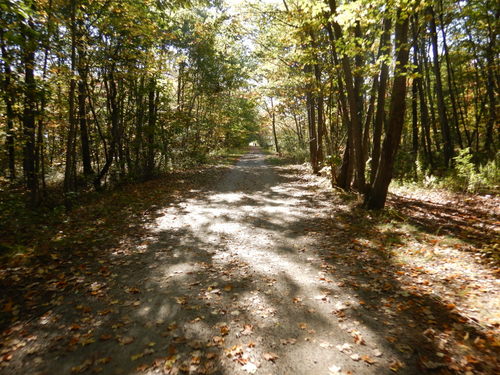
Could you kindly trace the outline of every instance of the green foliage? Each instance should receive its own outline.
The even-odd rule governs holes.
[[[301,145],[297,142],[296,135],[291,133],[283,133],[279,139],[280,144],[283,155],[287,158],[295,162],[299,163],[303,163],[307,161],[309,157],[309,152],[305,146]]]
[[[468,147],[459,151],[457,156],[454,158],[455,166],[453,170],[449,171],[442,176],[439,176],[424,168],[421,159],[417,159],[416,164],[416,173],[399,175],[399,184],[415,184],[428,188],[445,189],[459,192],[474,193],[492,193],[496,194],[500,192],[500,153],[497,153],[496,158],[487,162],[482,165],[478,165],[473,162],[474,156]]]
[[[483,190],[491,190],[496,191],[500,186],[500,170],[498,164],[500,157],[500,153],[498,153],[496,159],[488,162],[478,168],[473,162],[473,155],[468,147],[459,151],[459,154],[454,158],[455,162],[456,177],[462,189],[467,192],[477,192]]]

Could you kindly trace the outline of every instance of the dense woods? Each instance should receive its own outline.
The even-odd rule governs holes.
[[[24,184],[35,207],[43,201],[49,183],[62,183],[67,204],[78,191],[135,179],[147,179],[166,171],[203,162],[208,154],[257,140],[272,145],[277,153],[309,161],[315,174],[329,169],[334,186],[363,193],[366,208],[383,208],[392,177],[453,185],[473,191],[485,186],[498,186],[498,146],[500,139],[497,115],[499,84],[497,35],[500,6],[493,0],[458,1],[437,0],[379,1],[290,0],[242,3],[236,11],[227,12],[227,4],[217,1],[3,0],[1,6],[0,33],[2,62],[1,83],[1,172],[5,180]]]
[[[499,135],[497,112],[498,84],[498,21],[500,9],[494,1],[433,1],[285,1],[277,6],[269,6],[259,12],[260,25],[273,24],[274,29],[260,28],[261,53],[268,62],[273,92],[280,99],[279,120],[283,146],[290,154],[300,156],[307,147],[313,171],[318,172],[325,166],[331,168],[333,184],[345,189],[354,189],[365,195],[365,207],[378,209],[384,205],[388,186],[394,173],[401,178],[417,180],[448,177],[448,186],[458,182],[464,190],[478,188],[470,185],[472,176],[486,184],[498,185],[497,158]]]
[[[2,91],[2,171],[4,176],[13,181],[23,180],[30,193],[32,204],[37,205],[43,200],[47,183],[64,179],[64,193],[68,197],[89,185],[99,191],[105,184],[130,179],[146,179],[173,168],[186,167],[201,162],[209,151],[248,144],[257,128],[256,104],[247,88],[248,68],[245,50],[238,41],[237,21],[224,15],[221,10],[205,2],[121,1],[9,1],[1,3]]]

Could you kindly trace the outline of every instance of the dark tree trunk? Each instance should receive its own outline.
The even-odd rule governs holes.
[[[452,160],[454,154],[453,143],[449,126],[444,97],[439,58],[437,34],[435,17],[433,8],[430,6],[427,10],[430,17],[429,25],[432,45],[433,59],[433,65],[436,83],[435,86],[437,98],[438,113],[440,121],[441,131],[443,139],[443,151],[444,163],[446,167],[451,166]]]
[[[24,106],[23,115],[24,155],[23,164],[27,187],[30,192],[31,205],[38,205],[38,183],[37,172],[35,167],[36,161],[35,129],[36,95],[36,85],[34,73],[35,67],[35,55],[36,45],[34,25],[33,21],[30,17],[27,27],[24,28],[25,42],[23,54],[25,77]]]
[[[413,42],[413,63],[416,68],[416,76],[414,79],[414,83],[417,87],[420,111],[420,116],[422,131],[422,142],[427,161],[428,161],[432,168],[433,166],[432,146],[430,132],[429,116],[426,99],[423,86],[423,74],[419,57],[420,53],[419,50],[417,22],[416,18],[412,18]]]
[[[6,151],[8,163],[9,177],[11,181],[16,178],[15,155],[14,117],[14,113],[13,109],[14,103],[14,95],[12,89],[12,73],[10,65],[10,57],[6,48],[4,38],[4,34],[3,30],[0,30],[0,38],[3,67],[4,80],[3,81],[3,97],[5,104],[6,110],[5,114],[7,130],[6,135]]]
[[[461,134],[459,124],[460,123],[459,118],[457,105],[454,87],[452,83],[453,75],[449,54],[444,24],[444,20],[442,12],[443,8],[442,1],[440,0],[440,6],[441,10],[439,14],[440,25],[441,33],[443,41],[443,51],[444,53],[447,71],[447,79],[449,94],[448,94],[451,102],[452,108],[453,121],[459,147],[462,149],[463,147],[462,135]]]
[[[412,96],[411,98],[412,110],[412,166],[416,172],[416,166],[415,162],[416,162],[418,156],[419,142],[418,119],[418,104],[417,100],[418,86],[416,79],[413,79],[412,86]]]
[[[395,157],[400,141],[405,115],[406,91],[406,66],[408,62],[409,53],[408,42],[408,30],[409,22],[408,17],[401,19],[402,10],[398,9],[395,31],[395,50],[397,51],[395,76],[392,91],[388,125],[382,148],[380,161],[374,183],[371,188],[365,195],[365,206],[369,209],[380,209],[384,207],[390,182],[391,182]]]
[[[151,78],[149,83],[148,104],[148,124],[146,133],[147,149],[146,154],[145,177],[150,179],[153,175],[155,166],[155,159],[154,161],[155,153],[155,138],[156,112],[155,105],[156,107],[156,82],[154,78]]]
[[[370,186],[374,182],[379,163],[380,156],[381,140],[385,115],[385,99],[387,88],[387,84],[389,72],[389,68],[384,58],[381,66],[377,97],[377,105],[374,122],[373,139],[373,145],[372,156],[370,166]],[[384,21],[384,31],[381,37],[380,45],[383,53],[388,53],[387,49],[390,48],[390,32],[392,25],[390,18],[386,18]]]
[[[339,97],[339,101],[342,117],[341,116],[343,127],[347,133],[347,140],[342,159],[342,161],[339,172],[334,181],[338,187],[345,190],[350,190],[353,176],[353,158],[352,135],[352,131],[351,122],[349,116],[347,101],[345,94],[344,85],[340,69],[336,69],[337,81]],[[340,65],[336,49],[335,40],[335,35],[332,26],[329,22],[326,26],[331,45],[332,57],[336,68]],[[333,10],[336,4],[330,4],[333,13]]]
[[[94,186],[97,191],[101,190],[102,179],[106,176],[115,158],[116,148],[119,136],[119,110],[117,100],[117,91],[116,82],[114,76],[114,65],[111,65],[110,70],[105,79],[105,85],[107,88],[107,99],[111,122],[111,139],[105,162],[102,168],[94,180]]]
[[[75,104],[76,78],[75,80],[76,64],[76,0],[71,0],[71,18],[70,22],[71,38],[71,65],[70,70],[71,74],[68,101],[68,130],[66,148],[66,155],[64,185],[64,191],[66,195],[76,189],[76,127]],[[71,202],[68,196],[66,196],[66,207],[68,210],[71,206]]]
[[[89,134],[87,122],[86,92],[87,70],[88,72],[86,51],[83,39],[83,22],[80,18],[77,25],[78,37],[76,46],[78,54],[78,72],[79,76],[78,87],[78,113],[80,129],[81,146],[83,171],[85,177],[91,177],[94,173],[92,166],[90,148]]]
[[[344,75],[345,86],[347,94],[347,98],[349,106],[350,123],[352,134],[352,147],[354,155],[354,162],[356,174],[356,188],[362,193],[366,187],[364,171],[365,171],[365,163],[363,155],[362,142],[362,103],[360,103],[360,77],[352,74],[351,60],[347,54],[344,54],[341,59],[341,64]],[[334,35],[337,40],[342,38],[342,29],[338,23],[332,22],[333,31]],[[337,5],[335,0],[329,0],[330,11],[332,15],[336,15],[336,9]],[[360,57],[357,55],[356,65],[360,64]],[[358,26],[355,33],[359,34]]]

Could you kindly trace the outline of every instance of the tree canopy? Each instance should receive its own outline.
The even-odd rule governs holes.
[[[1,82],[0,123],[0,171],[7,180],[24,183],[35,206],[44,200],[47,184],[63,180],[66,199],[90,185],[96,189],[128,179],[147,179],[166,171],[203,162],[210,153],[258,140],[263,144],[273,144],[277,152],[310,161],[314,173],[328,169],[334,186],[363,193],[366,208],[383,208],[392,176],[421,180],[428,176],[458,175],[473,189],[479,180],[498,182],[498,144],[500,140],[497,111],[499,86],[497,34],[500,6],[492,0],[453,1],[443,0],[340,1],[332,0],[237,1],[83,0],[5,0],[0,3]]]

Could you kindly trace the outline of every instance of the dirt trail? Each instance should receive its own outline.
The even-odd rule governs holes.
[[[82,288],[61,294],[61,304],[37,319],[15,328],[20,331],[16,356],[2,363],[1,374],[62,374],[81,373],[124,374],[326,374],[420,374],[426,369],[439,371],[448,365],[442,361],[449,352],[435,344],[439,329],[428,322],[445,320],[453,324],[456,317],[429,297],[418,297],[402,287],[396,278],[397,266],[382,257],[354,256],[357,250],[342,230],[349,224],[333,214],[332,204],[337,198],[319,188],[314,180],[299,176],[296,170],[269,165],[258,148],[245,155],[218,183],[185,193],[187,197],[158,210],[156,220],[148,225],[149,234],[134,247],[123,246],[101,259],[81,279]],[[472,338],[481,335],[472,327],[466,327]],[[342,210],[342,202],[336,201],[336,210]]]

